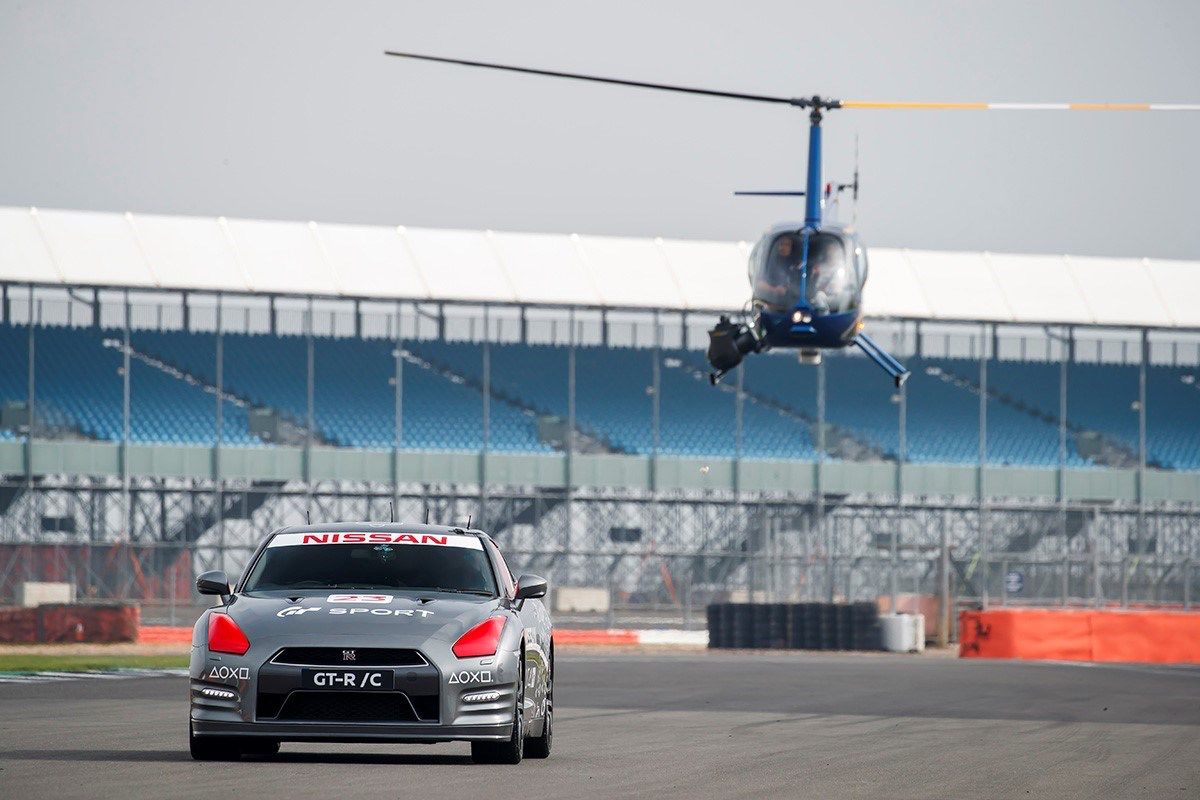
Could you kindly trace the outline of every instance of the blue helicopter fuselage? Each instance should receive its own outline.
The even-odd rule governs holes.
[[[812,318],[809,323],[793,323],[791,314],[761,310],[759,316],[764,341],[774,348],[839,348],[851,345],[861,317],[857,311]]]
[[[748,269],[760,338],[765,345],[775,348],[840,348],[851,344],[861,327],[862,312],[861,305],[862,288],[867,276],[866,251],[852,228],[832,222],[817,229],[797,223],[782,223],[772,227],[760,239],[750,254]]]

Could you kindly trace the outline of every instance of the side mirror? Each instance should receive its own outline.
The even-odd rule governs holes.
[[[516,599],[521,600],[545,597],[548,587],[547,581],[543,578],[539,576],[528,574],[520,576],[517,583]]]
[[[203,573],[197,577],[196,584],[197,591],[203,595],[216,595],[224,597],[230,594],[229,580],[225,572],[218,570],[214,570]]]

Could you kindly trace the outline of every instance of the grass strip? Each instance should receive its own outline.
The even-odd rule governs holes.
[[[154,669],[185,668],[189,665],[189,655],[155,654],[151,655],[131,653],[111,654],[63,654],[15,653],[11,654],[0,654],[0,672],[75,671],[102,670],[126,668]]]

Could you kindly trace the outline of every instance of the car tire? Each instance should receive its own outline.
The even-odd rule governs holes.
[[[194,732],[191,723],[189,723],[189,744],[191,757],[195,760],[206,761],[222,761],[237,760],[242,753],[234,741],[226,737],[197,737]]]
[[[271,739],[249,738],[246,741],[239,743],[238,748],[243,755],[262,758],[276,755],[280,749],[280,741]]]
[[[471,743],[471,754],[473,762],[483,764],[520,764],[523,755],[525,738],[525,730],[523,709],[525,692],[524,675],[522,674],[518,687],[518,692],[515,702],[512,732],[509,740],[501,742],[484,741]]]
[[[551,752],[553,731],[553,661],[547,673],[547,685],[546,690],[545,713],[541,736],[526,738],[524,748],[524,757],[534,759],[544,759],[549,757]]]

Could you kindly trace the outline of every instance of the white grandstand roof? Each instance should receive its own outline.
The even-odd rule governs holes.
[[[746,272],[747,242],[677,240],[188,217],[0,207],[0,282],[51,285],[267,293],[359,298],[511,303],[708,311],[739,309],[749,294]],[[866,312],[873,317],[1200,328],[1200,262],[870,248],[871,270],[865,298]]]

